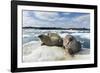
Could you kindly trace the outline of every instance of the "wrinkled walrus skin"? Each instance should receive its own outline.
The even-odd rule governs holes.
[[[66,35],[64,39],[63,40],[63,45],[65,49],[67,49],[70,55],[74,56],[74,54],[78,53],[81,49],[81,43],[78,41],[77,41],[75,37],[71,35]]]
[[[53,46],[57,46],[62,47],[63,45],[63,40],[58,34],[54,33],[49,33],[46,35],[42,34],[38,36],[42,42],[41,46],[42,45]]]

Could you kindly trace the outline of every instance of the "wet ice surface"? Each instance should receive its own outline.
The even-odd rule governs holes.
[[[31,62],[46,61],[52,61],[67,60],[79,60],[83,59],[82,60],[91,58],[90,57],[90,53],[89,55],[90,49],[85,49],[81,51],[73,57],[68,54],[66,51],[66,54],[64,48],[60,47],[52,46],[53,47],[47,46],[41,46],[41,42],[36,42],[39,44],[34,44],[34,40],[33,42],[31,42],[27,44],[26,43],[23,47],[23,62]]]

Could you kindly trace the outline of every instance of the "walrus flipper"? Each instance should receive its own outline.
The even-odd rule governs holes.
[[[74,57],[74,53],[75,54],[72,49],[68,49],[68,53],[73,57]]]

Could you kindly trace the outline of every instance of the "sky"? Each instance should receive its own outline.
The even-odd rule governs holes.
[[[77,12],[79,13],[73,12],[59,12],[45,11],[41,11],[27,10],[23,10],[22,15],[23,13],[23,27],[54,27],[69,28],[89,28],[90,26],[90,14],[88,13],[81,13]]]

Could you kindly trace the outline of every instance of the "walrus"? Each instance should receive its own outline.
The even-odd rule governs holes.
[[[81,43],[78,41],[77,41],[75,37],[71,35],[66,35],[63,39],[63,45],[66,50],[68,50],[68,53],[72,56],[73,56],[80,51],[81,51]]]
[[[46,35],[42,34],[38,36],[42,42],[41,46],[42,45],[53,46],[57,46],[62,47],[63,45],[63,39],[56,33],[49,33]]]

